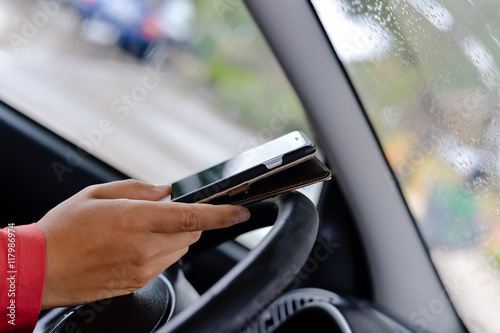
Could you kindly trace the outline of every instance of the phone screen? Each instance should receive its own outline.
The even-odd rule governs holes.
[[[175,199],[209,185],[231,177],[245,171],[263,164],[270,169],[280,165],[279,158],[288,153],[298,149],[306,145],[312,145],[309,139],[301,132],[295,131],[240,154],[226,161],[207,169],[197,174],[190,176],[172,184],[172,199]],[[271,164],[265,164],[270,161],[276,161]]]

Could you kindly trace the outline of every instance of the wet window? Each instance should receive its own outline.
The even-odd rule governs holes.
[[[313,4],[336,51],[350,77],[374,128],[440,275],[457,309],[469,330],[473,332],[498,332],[498,314],[500,310],[500,96],[500,27],[498,2],[491,0],[312,0]],[[422,304],[432,312],[425,316],[415,310],[416,315],[409,319],[424,330],[429,321],[442,313],[443,309],[438,303],[445,300],[428,300],[435,305]]]

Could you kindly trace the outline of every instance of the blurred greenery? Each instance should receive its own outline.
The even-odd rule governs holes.
[[[431,248],[437,246],[468,247],[475,242],[490,242],[488,234],[494,228],[498,228],[500,202],[485,198],[500,198],[499,184],[487,188],[476,184],[498,179],[498,147],[500,143],[493,128],[500,105],[499,97],[500,27],[498,19],[498,2],[491,0],[482,1],[476,5],[466,0],[443,0],[434,2],[393,0],[335,0],[337,7],[351,22],[366,26],[375,22],[389,34],[390,46],[380,55],[371,55],[367,49],[365,56],[343,62],[348,73],[406,197]],[[446,15],[452,18],[446,27],[442,25]],[[498,263],[500,259],[497,254],[490,259]],[[486,215],[489,222],[481,222]],[[487,159],[494,161],[486,164]]]
[[[193,43],[194,52],[203,62],[207,66],[205,79],[220,101],[220,108],[234,117],[236,115],[241,121],[258,130],[269,127],[273,109],[286,109],[288,114],[294,115],[290,121],[284,124],[283,130],[273,134],[278,136],[290,131],[300,129],[312,137],[312,132],[309,127],[300,102],[259,31],[242,2],[223,0],[208,1],[200,0],[194,0],[197,11],[197,25]]]

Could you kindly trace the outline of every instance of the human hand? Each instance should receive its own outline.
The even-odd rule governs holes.
[[[42,302],[42,309],[88,303],[101,299],[127,294],[141,288],[184,255],[188,251],[188,247],[199,239],[202,230],[222,228],[248,220],[250,213],[245,207],[227,205],[187,204],[167,202],[156,202],[170,193],[170,186],[157,187],[132,180],[126,180],[88,187],[49,211],[38,223],[43,230],[46,244],[46,276]]]

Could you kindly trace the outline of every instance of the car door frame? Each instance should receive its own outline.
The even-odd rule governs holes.
[[[244,0],[246,4],[274,52],[301,101],[351,209],[365,249],[372,283],[374,303],[408,326],[418,331],[425,330],[440,332],[462,332],[466,331],[447,294],[432,262],[378,141],[364,111],[361,103],[312,6],[308,1],[294,0]],[[443,310],[438,316],[426,316],[424,311],[429,308],[433,301],[444,299]]]

